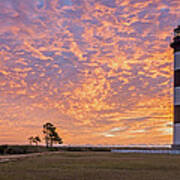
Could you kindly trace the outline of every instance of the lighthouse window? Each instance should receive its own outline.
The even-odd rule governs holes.
[[[180,123],[180,106],[175,106],[174,111],[174,117],[175,115],[174,119],[175,123]]]
[[[175,37],[180,37],[180,32],[175,32]]]

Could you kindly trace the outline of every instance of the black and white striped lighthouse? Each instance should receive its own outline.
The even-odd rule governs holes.
[[[180,26],[178,26],[174,31],[174,40],[171,44],[171,46],[174,50],[174,128],[173,139],[173,143],[172,147],[176,148],[180,148]]]

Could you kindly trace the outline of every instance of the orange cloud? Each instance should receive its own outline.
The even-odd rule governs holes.
[[[0,142],[9,143],[25,143],[29,135],[41,133],[43,123],[50,121],[56,125],[66,144],[135,144],[139,143],[162,144],[171,144],[172,139],[173,103],[173,51],[168,47],[173,36],[173,29],[177,26],[180,16],[178,12],[179,1],[166,1],[158,0],[152,2],[148,1],[128,0],[123,1],[117,0],[99,0],[75,1],[71,0],[51,1],[40,0],[31,2],[27,0],[9,0],[0,2],[0,10],[1,14],[0,23],[1,27],[0,32],[0,89],[1,93],[0,110],[1,118],[0,122],[2,127],[7,127],[7,132],[0,131]],[[24,136],[19,135],[20,130]]]

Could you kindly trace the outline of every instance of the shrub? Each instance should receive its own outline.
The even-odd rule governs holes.
[[[0,148],[0,154],[5,154],[8,147],[8,145],[1,145]]]
[[[8,147],[6,151],[7,154],[25,154],[26,152],[27,151],[23,148],[19,147]]]

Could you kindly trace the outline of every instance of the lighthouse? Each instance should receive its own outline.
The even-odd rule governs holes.
[[[174,127],[173,138],[173,142],[172,147],[175,148],[180,148],[180,26],[179,26],[175,29],[174,30],[174,37],[173,41],[170,46],[174,49]]]

